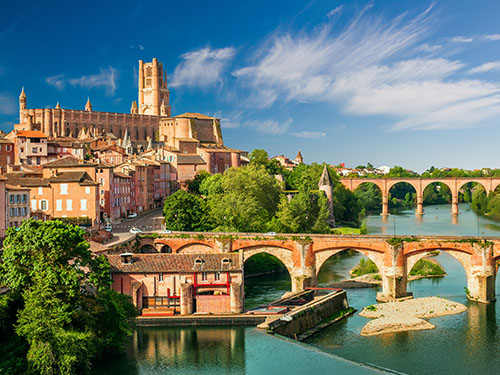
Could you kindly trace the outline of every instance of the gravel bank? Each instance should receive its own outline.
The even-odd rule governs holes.
[[[374,320],[365,325],[361,333],[363,335],[373,335],[385,333],[419,329],[430,329],[435,327],[433,325],[421,319],[424,319],[461,313],[466,311],[466,307],[461,304],[437,297],[426,297],[422,298],[414,299],[398,302],[393,302],[373,305],[365,308],[359,315]]]

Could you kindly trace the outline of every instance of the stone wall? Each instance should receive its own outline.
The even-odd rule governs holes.
[[[349,308],[346,291],[340,291],[331,293],[323,297],[318,298],[286,315],[287,318],[280,317],[267,321],[259,326],[259,328],[266,328],[270,333],[274,333],[293,338],[295,338],[303,332],[312,328],[337,312]]]

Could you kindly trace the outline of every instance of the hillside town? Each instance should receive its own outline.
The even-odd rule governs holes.
[[[46,220],[56,218],[86,226],[99,227],[161,206],[165,197],[182,188],[202,170],[212,173],[222,172],[229,168],[248,164],[247,152],[224,146],[219,119],[194,112],[171,116],[166,74],[161,63],[155,59],[147,64],[139,60],[139,76],[138,101],[132,101],[130,114],[93,111],[92,103],[88,98],[84,110],[64,109],[57,103],[54,108],[28,108],[28,98],[23,87],[19,99],[19,123],[13,125],[13,131],[0,133],[0,238],[5,237],[5,227],[18,227],[22,221],[30,217]]]

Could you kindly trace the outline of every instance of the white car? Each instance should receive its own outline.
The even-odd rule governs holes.
[[[130,233],[135,234],[142,233],[143,231],[136,227],[132,227],[129,231]]]
[[[133,218],[137,217],[137,213],[132,213],[128,215],[128,218]]]
[[[163,229],[165,230],[161,230],[159,233],[165,234],[169,234],[173,232],[172,231],[167,229]]]
[[[276,232],[268,232],[263,235],[270,236],[275,236],[276,234]]]

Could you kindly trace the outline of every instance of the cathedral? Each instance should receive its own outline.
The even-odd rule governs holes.
[[[60,107],[59,103],[53,108],[47,108],[27,109],[27,97],[23,89],[19,98],[20,122],[13,127],[17,130],[40,130],[47,136],[56,138],[69,137],[77,138],[82,131],[88,134],[112,134],[119,138],[123,138],[126,132],[132,141],[139,141],[156,140],[160,138],[160,121],[171,117],[171,108],[169,102],[169,91],[167,85],[167,77],[162,64],[155,57],[152,62],[139,61],[138,100],[132,102],[130,114],[93,111],[90,99],[88,99],[84,110],[65,109]]]

